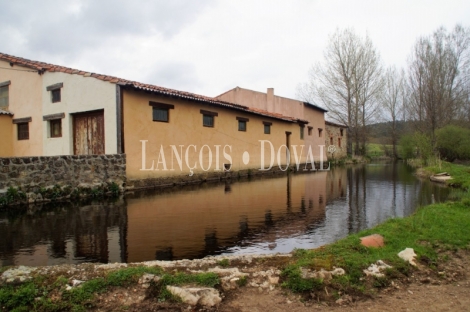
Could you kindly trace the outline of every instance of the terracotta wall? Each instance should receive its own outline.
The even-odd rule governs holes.
[[[327,155],[325,149],[321,150],[320,145],[324,145],[324,139],[318,136],[318,128],[324,129],[324,113],[318,109],[303,103],[305,102],[274,95],[274,88],[268,88],[266,93],[265,93],[237,87],[218,96],[218,99],[250,107],[262,109],[272,112],[278,113],[287,116],[309,121],[309,122],[304,128],[304,138],[302,144],[312,147],[313,155],[316,162],[322,159],[327,160]],[[300,139],[300,126],[293,132],[293,136]],[[312,134],[308,136],[308,127],[312,127]]]
[[[273,156],[274,166],[278,165],[278,153],[281,165],[285,168],[286,160],[286,153],[283,147],[279,153],[280,146],[286,144],[286,131],[291,132],[290,139],[290,145],[300,145],[304,143],[299,136],[299,124],[251,114],[222,107],[184,100],[159,96],[131,90],[123,90],[123,105],[125,149],[127,156],[127,174],[129,179],[146,179],[177,176],[189,176],[192,168],[194,173],[204,174],[224,172],[224,164],[229,164],[230,160],[224,157],[224,150],[231,157],[232,171],[245,170],[260,170],[262,163],[261,159],[264,152],[264,168],[268,168]],[[154,122],[152,118],[152,106],[148,105],[150,101],[174,105],[174,109],[169,109],[169,122]],[[200,109],[217,113],[214,123],[214,127],[204,127]],[[237,117],[248,118],[247,131],[238,131],[238,124]],[[264,126],[263,121],[272,122],[270,134],[264,134]],[[180,168],[177,157],[172,149],[173,144],[182,163]],[[275,152],[271,154],[271,145],[265,141],[262,153],[262,140],[270,141]],[[298,160],[305,161],[306,157],[306,151],[304,151]],[[244,164],[244,155],[249,155],[249,162]],[[212,154],[212,162],[209,164],[209,149]],[[220,153],[217,159],[217,147]]]
[[[19,157],[24,156],[34,156],[43,155],[43,137],[42,139],[43,127],[41,97],[42,77],[37,72],[33,72],[28,68],[22,67],[16,65],[12,67],[8,62],[0,61],[0,82],[11,81],[9,88],[9,105],[8,110],[14,114],[13,119],[31,117],[32,121],[29,124],[29,140],[18,140],[17,135],[17,126],[12,124],[12,142],[14,155]]]
[[[0,133],[2,137],[2,139],[0,139],[0,157],[9,157],[13,156],[13,149],[12,132],[13,130],[12,117],[13,116],[0,114]]]

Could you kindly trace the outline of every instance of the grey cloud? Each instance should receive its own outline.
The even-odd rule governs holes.
[[[118,42],[119,37],[126,35],[137,36],[147,36],[157,33],[165,38],[169,39],[195,20],[200,12],[213,1],[186,1],[182,0],[162,1],[153,1],[149,0],[140,2],[121,0],[86,0],[65,2],[52,0],[38,2],[40,1],[10,1],[3,4],[0,13],[0,33],[7,49],[12,51],[1,51],[14,54],[20,47],[14,46],[19,40],[12,37],[19,33],[25,40],[22,49],[35,54],[61,55],[65,58],[72,58],[85,49],[97,49],[103,44],[111,40]],[[74,4],[79,6],[80,10],[73,12],[68,8]]]
[[[167,62],[163,64],[157,64],[153,65],[154,69],[149,72],[145,81],[144,82],[157,85],[164,87],[193,92],[202,85],[197,76],[196,70],[193,65],[188,63],[183,63]]]

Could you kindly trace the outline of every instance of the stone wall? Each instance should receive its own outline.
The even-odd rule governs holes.
[[[326,130],[325,143],[326,149],[331,145],[335,145],[335,150],[332,154],[328,149],[327,154],[328,158],[337,159],[343,158],[347,157],[347,127],[336,124],[326,121],[325,126]]]
[[[73,188],[79,187],[91,187],[114,182],[122,189],[125,185],[126,179],[126,154],[114,154],[112,155],[88,155],[25,157],[0,158],[0,192],[3,192],[10,187],[21,188],[25,192],[37,192],[39,189],[53,187],[54,185],[69,186]]]

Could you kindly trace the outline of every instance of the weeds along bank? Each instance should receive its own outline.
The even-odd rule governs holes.
[[[430,172],[444,168],[455,177],[462,190],[452,200],[420,208],[416,213],[406,218],[392,219],[374,228],[352,235],[335,243],[313,250],[295,250],[292,254],[270,256],[212,257],[198,260],[156,261],[137,264],[83,264],[75,266],[66,266],[34,268],[12,268],[22,270],[15,280],[8,282],[8,273],[11,268],[2,268],[2,283],[0,287],[0,304],[7,309],[47,311],[54,310],[86,310],[90,309],[113,310],[121,309],[186,308],[189,303],[183,293],[186,289],[198,289],[193,296],[195,306],[207,310],[206,303],[214,309],[224,305],[225,300],[244,287],[254,288],[260,296],[276,289],[294,293],[305,303],[321,301],[331,303],[365,300],[380,294],[382,290],[409,284],[413,277],[420,276],[421,272],[426,272],[426,282],[438,284],[453,283],[459,278],[446,265],[456,253],[470,249],[470,196],[467,189],[470,184],[470,167],[442,164],[440,168],[425,168]],[[385,244],[380,248],[371,248],[361,245],[360,238],[372,234],[383,235]],[[380,260],[389,266],[376,276],[366,275],[363,271]],[[416,266],[401,259],[397,254],[406,248],[414,248]],[[214,295],[211,300],[202,298],[203,291]],[[342,274],[326,274],[334,270]],[[184,289],[178,292],[174,289]]]

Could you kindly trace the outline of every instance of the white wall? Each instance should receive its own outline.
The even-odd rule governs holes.
[[[58,138],[50,138],[49,121],[43,121],[43,148],[45,156],[56,155],[73,155],[73,119],[71,114],[74,113],[104,109],[105,139],[105,154],[112,154],[117,153],[117,129],[116,106],[116,85],[112,83],[107,82],[91,77],[85,77],[81,75],[56,72],[44,72],[42,91],[43,116],[58,113],[65,113],[65,118],[62,119],[62,137]],[[63,83],[61,90],[61,102],[52,103],[51,96],[51,92],[46,90],[47,86],[53,85],[57,83]]]

